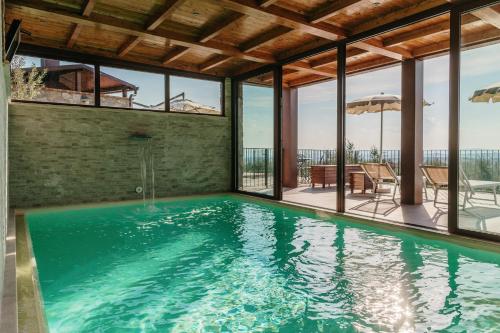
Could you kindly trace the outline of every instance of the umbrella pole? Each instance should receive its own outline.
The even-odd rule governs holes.
[[[384,103],[382,103],[381,106],[381,111],[380,122],[381,120],[380,127],[380,142],[379,159],[379,163],[382,163],[383,147],[383,113]]]

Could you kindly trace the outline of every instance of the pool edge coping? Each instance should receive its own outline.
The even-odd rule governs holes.
[[[15,229],[16,263],[16,284],[17,330],[29,333],[48,333],[49,331],[44,309],[43,302],[38,275],[38,271],[32,245],[31,237],[27,223],[23,212],[15,211],[14,217]]]

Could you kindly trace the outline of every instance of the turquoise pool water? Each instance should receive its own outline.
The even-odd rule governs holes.
[[[298,210],[250,201],[234,196],[209,196],[200,198],[157,203],[154,209],[136,205],[30,213],[28,221],[37,263],[45,310],[51,332],[500,332],[500,255],[409,235],[403,232],[393,232],[341,220],[324,220]]]

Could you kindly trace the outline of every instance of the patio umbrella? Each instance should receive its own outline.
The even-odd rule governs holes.
[[[373,95],[354,100],[346,104],[348,105],[346,110],[348,114],[359,115],[365,113],[380,113],[380,147],[379,162],[382,163],[383,135],[383,115],[384,111],[401,111],[401,95],[385,94],[383,92],[378,95]],[[423,100],[424,106],[431,105]]]
[[[358,99],[352,101],[347,103],[347,107],[346,112],[349,114],[359,115],[365,113],[380,113],[380,147],[379,162],[382,162],[383,134],[383,115],[384,111],[401,111],[401,98],[399,95],[395,95],[380,93],[382,94],[368,96]]]
[[[495,103],[500,102],[500,82],[496,83],[489,86],[475,91],[472,97],[469,98],[470,101],[474,103],[481,103],[479,102],[488,103],[490,102]]]

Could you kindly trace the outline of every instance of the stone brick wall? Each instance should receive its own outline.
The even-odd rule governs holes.
[[[95,94],[68,90],[49,88],[43,88],[38,96],[33,99],[35,101],[55,103],[73,104],[82,105],[94,105],[94,95]],[[128,98],[124,97],[108,95],[101,95],[101,105],[104,106],[114,107],[129,108],[130,102]]]
[[[9,175],[10,203],[12,207],[30,207],[130,199],[139,199],[143,196],[136,193],[135,188],[141,185],[139,152],[142,142],[128,140],[131,132],[143,132],[153,136],[153,151],[155,167],[156,197],[191,194],[230,191],[231,131],[229,87],[226,87],[226,117],[184,114],[172,114],[138,111],[117,110],[101,108],[64,106],[23,103],[11,103],[9,110],[9,149],[10,171]]]
[[[4,267],[5,259],[5,240],[7,223],[8,205],[8,191],[7,187],[8,169],[7,153],[8,143],[8,103],[7,105],[8,87],[10,86],[9,71],[9,65],[1,63],[0,66],[0,300],[2,300],[3,292]],[[0,0],[0,45],[3,45],[4,27],[3,13],[4,1]],[[3,47],[0,47],[0,59],[3,59]]]

